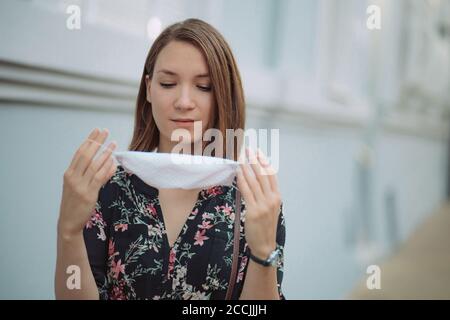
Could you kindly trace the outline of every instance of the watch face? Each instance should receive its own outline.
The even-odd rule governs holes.
[[[268,260],[269,264],[272,266],[277,266],[279,258],[280,253],[279,249],[276,249],[276,250],[272,252]]]
[[[270,253],[269,257],[265,260],[260,259],[262,258],[257,257],[253,256],[250,252],[250,259],[257,263],[267,267],[268,266],[277,266],[280,259],[281,250],[278,248],[276,249]]]

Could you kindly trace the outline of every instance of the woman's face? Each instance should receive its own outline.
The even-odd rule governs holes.
[[[189,130],[189,136],[183,135],[183,144],[194,143],[202,140],[202,134],[208,128],[210,115],[213,110],[214,97],[211,87],[211,81],[207,64],[202,52],[194,46],[186,42],[172,41],[161,50],[156,60],[153,74],[151,80],[148,75],[146,79],[147,91],[147,99],[152,105],[152,113],[160,133],[159,152],[170,152],[179,141],[171,141],[172,132],[176,129],[180,128]],[[201,132],[197,132],[194,138],[194,123],[201,128]]]

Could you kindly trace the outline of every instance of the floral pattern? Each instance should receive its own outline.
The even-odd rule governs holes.
[[[233,244],[233,228],[235,216],[234,200],[236,189],[236,178],[232,186],[217,186],[200,191],[196,202],[173,246],[170,247],[166,232],[157,189],[144,183],[141,179],[119,166],[117,171],[101,189],[95,208],[84,230],[84,237],[92,272],[99,290],[100,298],[121,300],[128,299],[188,299],[197,300],[225,298],[231,271]],[[240,241],[240,250],[238,262],[238,273],[232,297],[238,300],[242,291],[249,260],[249,250],[245,238],[245,200],[241,201]],[[281,205],[277,233],[277,244],[283,254],[277,269],[277,278],[280,297],[284,299],[281,287],[283,276],[285,233],[285,222]]]

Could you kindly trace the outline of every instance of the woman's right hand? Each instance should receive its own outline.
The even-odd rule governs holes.
[[[100,189],[116,172],[117,167],[112,158],[112,153],[116,147],[116,142],[111,142],[105,150],[94,160],[95,155],[100,147],[106,139],[109,133],[106,128],[102,131],[96,128],[90,134],[76,152],[69,167],[64,174],[63,189],[58,226],[58,234],[69,237],[82,233],[84,227],[91,217],[97,201]]]

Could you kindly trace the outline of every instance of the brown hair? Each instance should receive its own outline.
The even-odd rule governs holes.
[[[208,66],[211,79],[212,91],[214,95],[214,105],[209,124],[209,128],[215,128],[221,131],[224,141],[222,141],[223,155],[227,155],[226,134],[226,129],[244,129],[245,123],[245,100],[240,76],[235,59],[229,46],[224,38],[213,26],[199,19],[188,19],[167,27],[157,38],[151,47],[146,59],[142,75],[136,104],[134,133],[129,147],[129,151],[152,151],[159,145],[159,131],[153,118],[151,108],[151,103],[147,102],[145,78],[147,74],[152,78],[155,64],[159,53],[170,41],[185,41],[197,47],[204,55]],[[236,161],[241,141],[236,142],[233,137],[234,151],[234,159]]]

